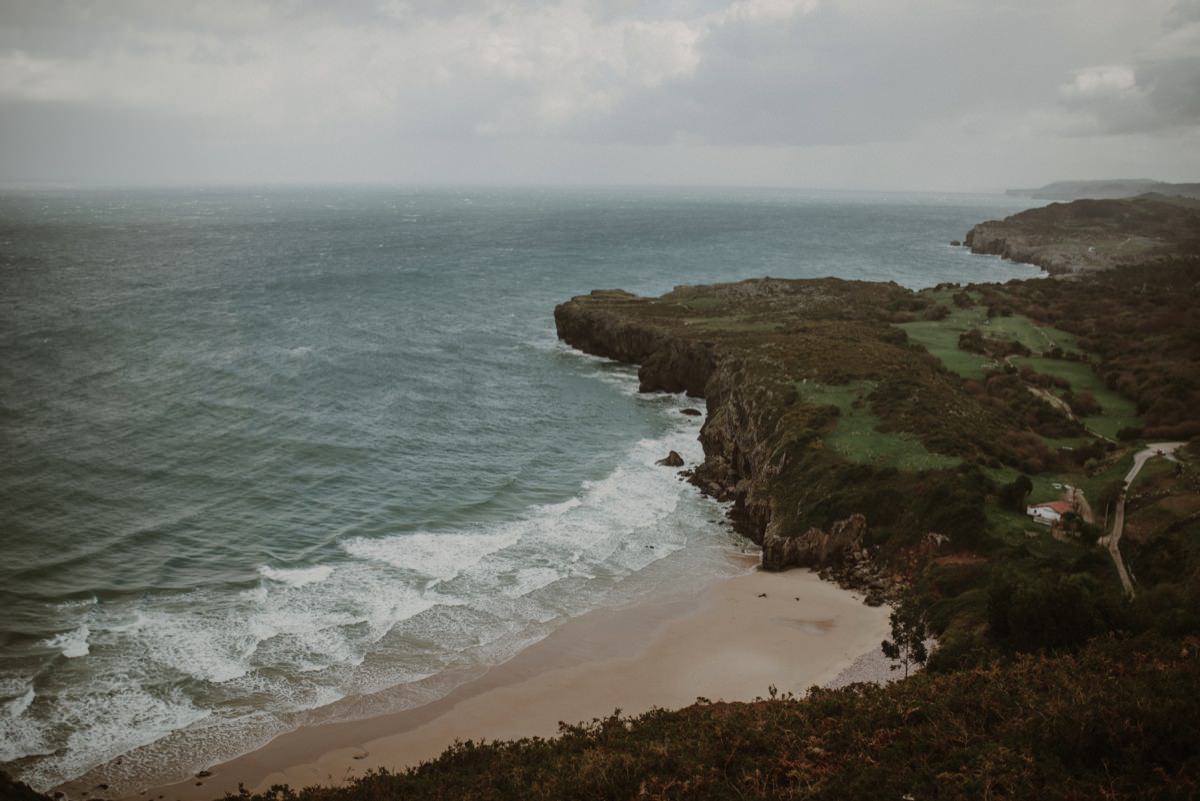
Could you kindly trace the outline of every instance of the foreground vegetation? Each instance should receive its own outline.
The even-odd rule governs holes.
[[[280,789],[248,797],[256,801],[399,801],[403,799],[558,800],[579,799],[997,799],[1187,799],[1200,794],[1200,641],[1102,638],[1075,654],[1021,656],[981,668],[945,674],[921,674],[885,687],[858,685],[838,690],[814,690],[804,699],[770,698],[753,703],[699,703],[679,711],[656,710],[635,718],[613,717],[561,728],[558,738],[494,743],[459,743],[433,761],[403,773],[374,773],[344,788]]]

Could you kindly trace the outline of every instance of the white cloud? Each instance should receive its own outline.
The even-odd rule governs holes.
[[[1076,71],[1072,80],[1061,88],[1063,95],[1070,99],[1088,98],[1100,96],[1123,95],[1136,91],[1137,84],[1135,71],[1131,66],[1117,65],[1090,67]]]
[[[737,0],[715,16],[717,24],[724,24],[740,22],[758,23],[763,22],[775,22],[790,19],[798,15],[810,13],[818,7],[817,0]]]

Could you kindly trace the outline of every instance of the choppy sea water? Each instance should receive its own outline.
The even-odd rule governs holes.
[[[634,370],[573,353],[554,339],[553,305],[597,286],[658,294],[675,285],[765,276],[890,279],[911,287],[1030,276],[1037,271],[948,247],[974,223],[1017,211],[1022,204],[1000,196],[816,193],[795,191],[276,188],[231,190],[5,191],[0,200],[0,767],[45,789],[121,757],[106,773],[114,791],[165,780],[244,752],[297,725],[421,703],[549,633],[569,617],[733,568],[724,556],[733,543],[716,506],[654,462],[672,448],[697,463],[699,420],[679,414],[685,398],[638,395]]]

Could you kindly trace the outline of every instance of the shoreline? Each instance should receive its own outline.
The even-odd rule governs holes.
[[[210,775],[134,792],[124,798],[207,801],[244,787],[255,792],[281,782],[296,788],[317,784],[337,785],[376,769],[400,770],[438,755],[457,740],[492,740],[555,735],[560,720],[572,723],[613,714],[634,715],[653,709],[691,706],[699,696],[711,700],[748,701],[767,696],[770,686],[800,695],[812,686],[833,683],[854,667],[888,635],[888,607],[866,607],[859,596],[802,569],[776,573],[757,570],[710,583],[682,598],[647,600],[626,607],[597,609],[569,621],[542,640],[435,701],[419,707],[358,720],[304,727],[280,736],[255,751],[208,769]],[[877,673],[854,680],[884,679]]]

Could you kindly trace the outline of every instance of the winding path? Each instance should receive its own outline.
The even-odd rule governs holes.
[[[1101,539],[1100,543],[1107,546],[1127,595],[1132,598],[1135,593],[1132,581],[1129,575],[1120,552],[1119,543],[1123,532],[1126,496],[1130,487],[1147,460],[1157,456],[1174,459],[1172,455],[1176,449],[1182,446],[1183,442],[1170,442],[1168,443],[1152,443],[1134,456],[1134,463],[1124,479],[1124,487],[1117,503],[1112,531],[1108,536]]]

